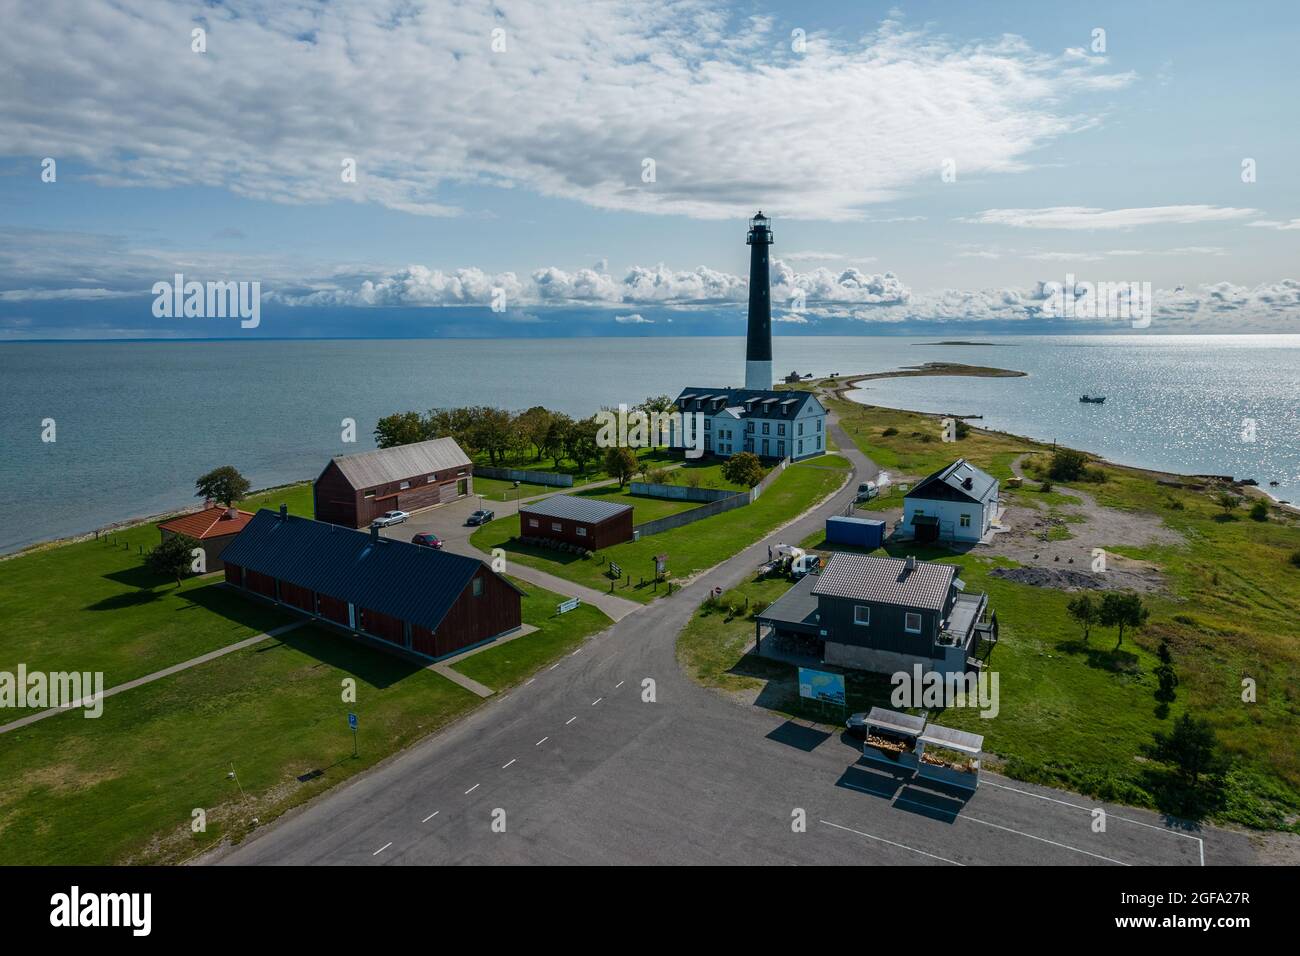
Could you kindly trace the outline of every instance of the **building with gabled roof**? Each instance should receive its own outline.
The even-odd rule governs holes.
[[[763,459],[783,459],[799,460],[823,454],[826,449],[826,410],[813,393],[799,390],[784,391],[740,388],[685,388],[675,401],[676,407],[683,417],[702,415],[702,439],[700,445],[705,455],[725,458],[747,450]],[[690,435],[681,434],[686,428],[673,425],[672,447],[684,448]]]
[[[278,513],[265,508],[257,513],[226,550],[224,557],[226,583],[359,634],[427,658],[441,658],[520,627],[522,591],[480,559],[382,537],[376,527],[364,532],[289,514],[283,505]]]
[[[919,542],[938,540],[978,543],[988,532],[999,513],[999,481],[962,457],[916,483],[904,496],[903,528]]]
[[[471,461],[453,438],[444,438],[333,457],[313,485],[314,512],[316,519],[355,528],[366,527],[379,515],[392,510],[413,511],[465,497],[473,493]]]
[[[221,570],[223,566],[221,558],[225,549],[252,519],[254,514],[231,507],[207,506],[202,510],[179,516],[160,523],[158,527],[162,541],[182,535],[195,539],[204,552],[205,567],[208,572]]]
[[[523,504],[519,508],[521,536],[525,538],[537,538],[576,546],[589,550],[596,550],[633,539],[633,506],[592,497],[568,495],[553,495],[539,501]]]

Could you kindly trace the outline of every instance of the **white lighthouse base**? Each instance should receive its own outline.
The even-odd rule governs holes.
[[[770,390],[773,386],[772,360],[746,361],[745,384],[746,389]]]

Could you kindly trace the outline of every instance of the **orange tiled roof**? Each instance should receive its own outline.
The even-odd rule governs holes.
[[[202,540],[208,538],[235,534],[241,531],[252,518],[254,514],[237,509],[234,517],[226,517],[227,509],[216,505],[198,512],[178,517],[159,524],[160,529]]]

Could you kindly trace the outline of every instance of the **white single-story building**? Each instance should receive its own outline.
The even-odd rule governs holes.
[[[943,540],[948,541],[977,542],[988,532],[999,511],[999,481],[963,458],[924,478],[905,494],[903,524],[908,533],[917,541]]]

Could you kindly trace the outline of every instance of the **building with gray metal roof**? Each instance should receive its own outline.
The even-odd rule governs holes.
[[[633,539],[633,506],[605,500],[591,496],[569,495],[554,495],[541,500],[521,505],[519,510],[520,534],[525,541],[533,540],[540,544],[565,546],[587,550],[595,550]]]

